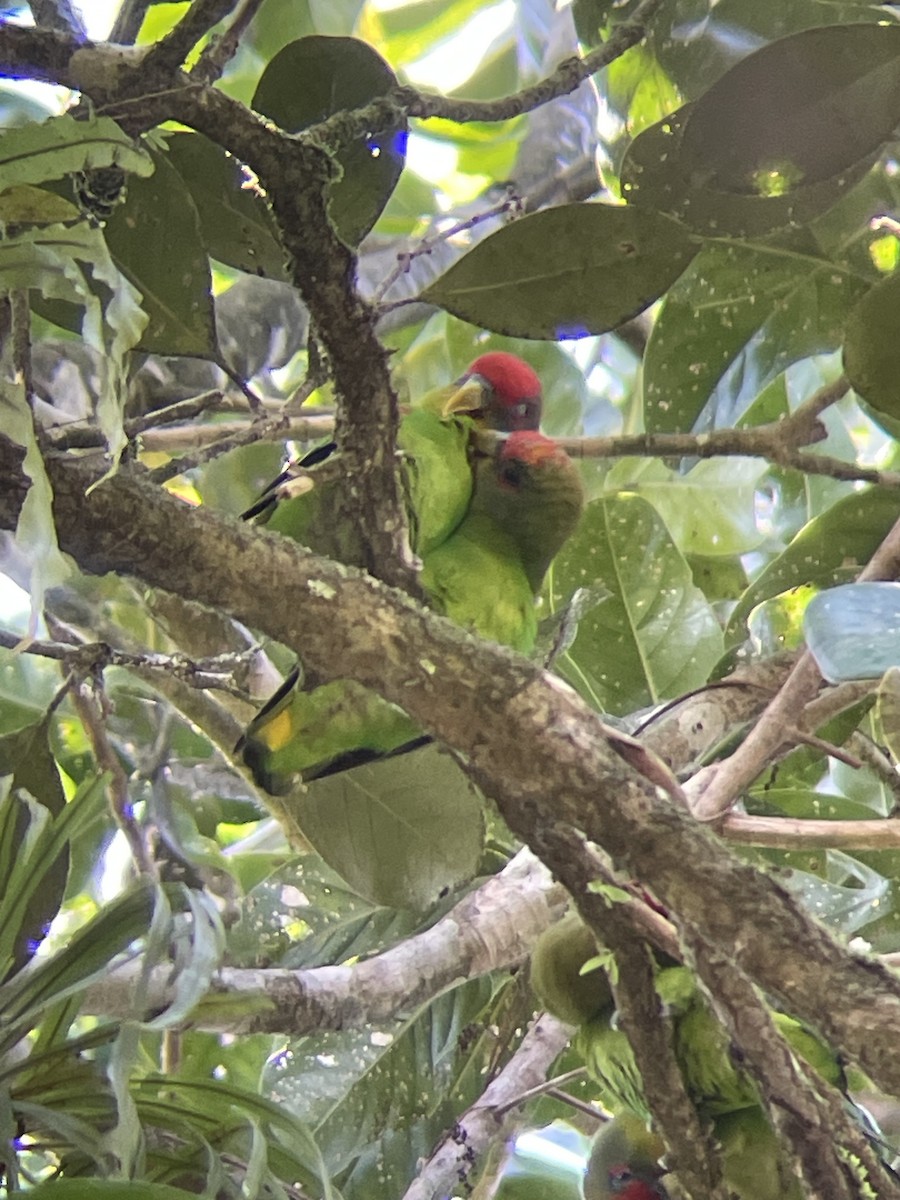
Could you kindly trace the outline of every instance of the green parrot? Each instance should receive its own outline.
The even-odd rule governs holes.
[[[573,1044],[583,1058],[590,1074],[601,1086],[600,1099],[611,1109],[627,1109],[649,1120],[642,1084],[629,1042],[617,1025],[611,987],[600,962],[594,937],[575,912],[569,913],[540,937],[532,957],[532,986],[543,1006],[562,1019],[580,1025]],[[673,1021],[675,1053],[690,1096],[703,1117],[711,1119],[723,1114],[758,1105],[758,1094],[749,1076],[735,1063],[730,1038],[713,1013],[691,970],[659,953],[655,983],[662,1007]],[[773,1011],[774,1024],[796,1054],[816,1070],[828,1083],[844,1088],[843,1070],[835,1054],[800,1022],[785,1013]]]
[[[669,1195],[659,1179],[667,1172],[658,1165],[664,1148],[660,1139],[649,1130],[641,1119],[632,1113],[623,1112],[604,1124],[594,1137],[583,1183],[584,1200],[667,1200]]]
[[[480,428],[504,432],[539,428],[542,406],[540,380],[531,367],[516,356],[506,352],[490,352],[475,360],[460,379],[450,386],[433,390],[401,419],[397,441],[402,460],[412,549],[422,558],[449,536],[467,511],[472,491],[472,434]],[[356,529],[335,525],[333,518],[333,488],[345,485],[338,477],[319,487],[308,473],[336,453],[337,443],[327,441],[284,470],[242,516],[310,547],[316,552],[353,566],[365,561]]]
[[[786,1168],[778,1140],[761,1108],[754,1106],[719,1116],[714,1122],[715,1137],[719,1145],[724,1179],[730,1193],[737,1195],[742,1200],[804,1200],[804,1192],[800,1183]]]
[[[512,431],[489,455],[475,459],[473,495],[465,516],[447,539],[424,554],[421,579],[431,607],[465,628],[521,652],[531,651],[538,631],[535,600],[547,566],[577,525],[584,503],[583,487],[577,469],[562,449],[535,430]],[[300,690],[296,670],[255,718],[237,747],[258,784],[275,796],[287,793],[298,775],[304,782],[419,745],[428,740],[404,712],[361,685],[340,679],[309,691]]]
[[[751,1078],[735,1063],[729,1036],[714,1015],[689,968],[682,966],[667,966],[657,972],[656,987],[661,1003],[674,1022],[674,1050],[688,1092],[702,1117],[711,1118],[759,1104],[759,1098]],[[601,1086],[601,1098],[613,1108],[624,1107],[649,1118],[641,1081],[628,1040],[615,1024],[611,1010],[582,1025],[574,1041],[591,1075]],[[843,1072],[835,1054],[798,1021],[784,1013],[772,1012],[774,1023],[793,1051],[815,1069],[828,1083],[843,1086]]]

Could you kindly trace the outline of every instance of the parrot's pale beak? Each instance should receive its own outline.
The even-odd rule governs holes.
[[[486,396],[490,386],[480,375],[474,374],[463,378],[450,394],[442,407],[441,414],[444,418],[456,415],[479,412],[483,409]]]

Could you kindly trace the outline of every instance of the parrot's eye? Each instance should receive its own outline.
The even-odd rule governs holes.
[[[516,488],[520,487],[523,481],[523,472],[522,465],[516,461],[511,461],[501,464],[499,473],[501,481],[511,487]]]
[[[609,1173],[609,1180],[610,1190],[613,1194],[617,1194],[624,1190],[633,1180],[634,1176],[631,1170],[626,1166],[616,1166],[611,1169]]]

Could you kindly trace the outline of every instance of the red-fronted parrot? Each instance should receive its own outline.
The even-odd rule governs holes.
[[[668,1200],[668,1194],[660,1178],[667,1172],[658,1164],[664,1148],[660,1139],[649,1130],[641,1119],[630,1113],[622,1113],[606,1123],[594,1137],[583,1183],[584,1200]]]
[[[536,431],[515,431],[490,454],[475,460],[473,494],[466,516],[447,539],[424,556],[421,578],[432,608],[481,636],[526,653],[533,647],[537,628],[535,600],[548,564],[577,525],[585,498],[579,472],[562,449]],[[406,714],[359,684],[340,679],[307,692],[300,690],[296,671],[251,723],[238,748],[258,784],[276,796],[290,790],[297,776],[305,782],[418,743],[422,735]]]
[[[542,405],[540,381],[532,368],[520,358],[507,352],[491,352],[476,359],[456,383],[432,391],[404,416],[399,426],[397,442],[402,461],[412,548],[422,558],[447,538],[465,515],[472,494],[472,433],[478,428],[503,432],[539,428]],[[357,530],[334,523],[334,488],[344,485],[337,477],[319,487],[308,472],[329,458],[338,449],[334,441],[318,446],[284,470],[267,488],[258,501],[242,515],[303,544],[318,553],[350,565],[362,565],[364,557]]]

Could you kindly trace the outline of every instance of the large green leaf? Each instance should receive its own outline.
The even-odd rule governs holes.
[[[349,1200],[393,1200],[415,1172],[417,1160],[427,1154],[444,1128],[483,1090],[483,1073],[497,1045],[489,1028],[471,1044],[464,1034],[484,1023],[493,988],[489,979],[470,981],[431,1002],[402,1022],[376,1028],[291,1040],[286,1054],[273,1061],[263,1083],[285,1107],[316,1128],[316,1138],[334,1175],[340,1173],[341,1194]],[[323,1054],[331,1065],[326,1073],[320,1068]]]
[[[829,589],[812,598],[804,613],[804,628],[807,644],[825,678],[834,683],[852,679],[878,679],[891,667],[900,668],[900,584],[888,582],[863,582]]]
[[[860,277],[823,259],[805,243],[796,247],[789,242],[782,245],[708,244],[668,293],[648,343],[644,364],[645,423],[654,432],[686,431],[696,427],[703,413],[702,426],[727,426],[736,423],[762,390],[789,364],[811,354],[837,348],[848,311],[868,286]]]
[[[864,294],[851,311],[847,320],[843,351],[844,369],[855,391],[877,412],[895,420],[900,419],[900,319],[900,272],[894,272]]]
[[[703,460],[684,473],[678,473],[657,459],[623,460],[608,473],[604,486],[605,491],[626,491],[643,497],[657,509],[681,552],[690,556],[722,557],[744,554],[758,547],[763,539],[755,516],[756,485],[768,469],[761,459],[729,458]]]
[[[285,257],[275,224],[264,197],[250,182],[239,162],[201,134],[174,132],[167,136],[168,160],[178,173],[189,191],[196,207],[205,248],[211,257],[237,269],[279,280],[287,280]]]
[[[481,242],[424,291],[421,298],[478,325],[511,336],[555,339],[601,333],[612,329],[643,310],[670,287],[697,252],[697,246],[678,224],[647,210],[599,204],[569,204],[539,212],[509,224]]]
[[[895,491],[873,488],[864,492],[851,494],[838,501],[825,512],[808,523],[785,550],[758,576],[744,594],[731,615],[727,631],[730,640],[743,638],[747,619],[752,609],[765,600],[793,588],[810,584],[826,588],[846,578],[848,572],[857,570],[865,564],[881,543],[900,515],[900,499]]]
[[[683,132],[681,152],[685,167],[698,185],[748,195],[776,195],[797,185],[829,180],[879,148],[896,127],[900,102],[900,27],[856,24],[813,29],[776,41],[744,59],[721,78],[692,106]]]
[[[32,124],[0,133],[0,174],[4,188],[17,184],[38,184],[51,180],[56,180],[77,172],[116,166],[136,176],[149,176],[153,170],[153,164],[148,155],[109,117],[94,117],[79,121],[68,114],[50,118],[42,124]]]
[[[780,228],[801,224],[832,207],[870,168],[874,155],[863,156],[834,177],[767,195],[735,193],[718,189],[699,179],[694,164],[683,148],[684,132],[695,105],[687,105],[642,132],[629,147],[622,168],[622,190],[628,201],[666,213],[698,231],[712,237],[755,237]]]
[[[480,799],[458,765],[447,753],[431,745],[418,751],[354,768],[313,782],[297,816],[304,833],[327,863],[362,897],[387,907],[421,909],[434,901],[443,890],[473,876],[481,853],[485,833]]]
[[[709,603],[693,582],[689,566],[654,508],[641,497],[626,494],[594,500],[588,507],[580,528],[555,561],[551,571],[551,593],[555,600],[568,596],[577,588],[601,582],[612,595],[582,618],[573,646],[560,661],[560,671],[599,709],[621,714],[678,695],[705,683],[722,650],[722,634]]]
[[[251,106],[289,132],[298,132],[336,113],[361,107],[390,91],[397,81],[387,64],[369,45],[353,38],[312,36],[289,43],[271,60],[261,76]],[[338,151],[335,156],[342,174],[331,186],[330,215],[338,233],[349,245],[356,245],[373,226],[400,177],[405,158],[406,133],[369,130]]]

